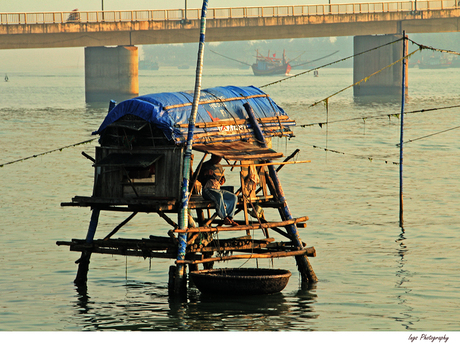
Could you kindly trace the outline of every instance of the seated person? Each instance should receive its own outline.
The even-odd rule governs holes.
[[[238,199],[234,193],[224,190],[219,187],[225,183],[224,170],[220,164],[222,158],[213,154],[210,159],[202,165],[198,179],[202,185],[202,190],[203,198],[214,201],[216,204],[216,210],[218,215],[224,220],[224,224],[227,225],[237,226],[238,225],[233,219]]]

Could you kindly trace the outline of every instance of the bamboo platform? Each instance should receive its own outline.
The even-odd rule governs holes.
[[[261,186],[250,195],[243,195],[241,191],[245,181],[241,177],[241,188],[235,193],[238,195],[237,212],[242,212],[245,220],[237,220],[238,226],[223,226],[223,220],[218,218],[216,213],[211,216],[215,209],[214,201],[205,200],[200,194],[191,193],[188,208],[196,212],[196,217],[189,216],[189,227],[181,230],[171,215],[179,213],[181,205],[178,198],[149,196],[126,198],[91,196],[74,196],[70,202],[60,203],[64,207],[89,207],[101,211],[114,211],[131,213],[127,218],[102,239],[75,239],[55,242],[60,246],[69,246],[70,251],[82,252],[82,260],[87,260],[92,253],[150,258],[171,259],[175,260],[175,265],[188,265],[190,271],[197,270],[200,263],[206,268],[211,268],[215,262],[243,259],[270,259],[286,257],[293,257],[306,260],[308,267],[313,272],[306,257],[316,257],[315,247],[307,247],[296,234],[287,229],[291,226],[298,228],[306,227],[307,216],[292,218],[281,215],[280,221],[268,221],[263,217],[249,221],[249,207],[259,206],[263,208],[277,209],[282,214],[286,203],[275,189],[273,181],[265,169],[272,163],[261,163],[259,167],[261,178]],[[139,212],[144,213],[155,213],[165,220],[170,229],[166,229],[168,236],[152,236],[140,239],[111,238]],[[185,258],[179,259],[179,238],[182,234],[186,236]],[[221,239],[218,233],[244,232],[243,236]],[[76,278],[86,279],[85,265],[81,265],[83,270],[80,277],[80,268]],[[277,241],[271,234],[277,233],[288,241]],[[265,238],[257,240],[253,237],[258,231]],[[278,166],[279,171],[290,158],[290,157]]]
[[[129,199],[125,198],[109,198],[89,196],[74,196],[71,202],[62,202],[61,207],[95,207],[102,210],[115,211],[124,211],[128,212],[132,211],[149,212],[156,212],[160,211],[170,213],[176,213],[180,206],[180,202],[175,198],[169,198],[141,197]],[[200,195],[191,195],[189,203],[189,209],[206,209],[215,208],[214,202],[205,199]],[[257,204],[265,208],[279,208],[283,204],[280,202],[274,201],[273,197],[267,196],[265,197],[258,197],[251,200],[253,204]]]
[[[254,239],[250,236],[244,236],[228,239],[212,240],[204,244],[193,244],[187,247],[187,255],[189,259],[182,261],[176,261],[176,263],[189,264],[199,264],[220,261],[254,258],[274,258],[301,255],[305,255],[309,257],[316,257],[316,251],[314,247],[305,248],[298,250],[293,246],[291,242],[275,242],[275,239],[271,238],[259,240]],[[90,243],[82,239],[73,239],[70,241],[59,241],[55,244],[59,246],[69,246],[71,251],[81,252],[90,251],[93,253],[128,256],[134,256],[146,258],[156,258],[175,259],[177,256],[177,242],[171,237],[150,236],[149,238],[135,239],[97,239]],[[205,254],[212,254],[217,253],[218,257],[207,258],[203,258]],[[245,254],[233,255],[228,255],[237,252],[241,252]]]
[[[282,161],[275,161],[285,156],[271,148],[273,137],[294,137],[291,129],[295,124],[271,98],[256,88],[231,86],[211,89],[200,95],[204,109],[197,124],[190,111],[191,101],[184,93],[154,94],[132,99],[117,105],[111,103],[111,109],[96,133],[101,136],[94,157],[82,152],[94,168],[94,183],[92,196],[75,196],[68,202],[61,203],[61,207],[89,207],[91,212],[86,238],[55,242],[60,246],[68,246],[70,251],[81,252],[75,284],[82,285],[86,283],[92,253],[150,258],[170,259],[174,261],[169,270],[168,290],[171,295],[177,295],[186,290],[187,270],[212,269],[215,262],[221,261],[293,257],[303,283],[316,283],[318,280],[307,257],[316,257],[316,250],[301,240],[298,229],[306,227],[307,216],[293,218],[277,173],[286,165],[307,163],[311,160],[291,161],[297,156],[298,148]],[[226,215],[217,210],[215,202],[202,198],[201,176],[209,171],[200,171],[208,154],[226,160],[227,170],[240,180],[224,187],[237,196],[236,209],[231,204],[231,212]],[[139,213],[158,215],[166,222],[154,229],[163,236],[149,236],[148,228],[141,238],[113,237]],[[107,234],[99,238],[98,222],[102,212],[125,212],[127,217]],[[203,156],[194,169],[192,149]],[[267,218],[275,214],[280,215],[273,221]],[[231,222],[234,226],[222,225]]]

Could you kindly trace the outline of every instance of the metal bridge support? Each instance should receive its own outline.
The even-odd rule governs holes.
[[[354,57],[353,68],[353,84],[365,78],[398,60],[403,57],[403,44],[402,40],[396,43],[387,45],[363,54]],[[402,72],[402,63],[398,63],[374,75],[367,80],[353,87],[354,96],[401,96]],[[354,36],[354,55],[394,41],[403,37],[400,35],[369,35],[367,36]],[[408,76],[406,68],[405,89],[407,95]]]
[[[85,47],[85,94],[87,102],[108,102],[112,99],[119,101],[138,96],[139,92],[138,75],[138,48],[134,46],[119,46],[115,47]]]

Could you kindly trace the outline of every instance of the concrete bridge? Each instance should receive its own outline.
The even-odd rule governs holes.
[[[19,49],[65,47],[85,47],[86,90],[87,94],[98,92],[137,94],[138,51],[136,45],[198,42],[201,9],[167,10],[105,11],[20,13],[0,13],[0,49]],[[355,53],[381,44],[382,36],[366,37],[373,35],[390,35],[390,40],[401,36],[404,30],[406,34],[415,33],[458,32],[460,28],[460,8],[456,0],[415,1],[405,1],[339,4],[250,7],[208,9],[207,16],[206,42],[341,36],[355,36]],[[383,67],[374,61],[382,61],[381,56],[402,56],[402,44],[394,44],[391,50],[374,53],[373,57],[366,56],[366,64],[373,60],[375,71]],[[387,81],[381,80],[376,82],[389,90],[400,87],[400,74],[389,71]],[[366,76],[367,70],[356,70],[362,63],[355,62],[355,77]],[[108,89],[109,85],[119,85],[117,89]],[[108,46],[117,46],[117,48],[103,48]],[[115,81],[111,75],[118,75]],[[368,82],[366,87],[373,87]]]

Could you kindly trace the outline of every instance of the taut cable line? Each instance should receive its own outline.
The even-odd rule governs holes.
[[[413,139],[408,140],[403,142],[403,144],[408,143],[410,143],[419,140],[423,139],[440,134],[453,130],[458,129],[460,128],[460,126],[455,126],[457,127],[454,127],[437,132],[430,134],[426,135]],[[396,144],[396,146],[400,147],[400,144]]]
[[[386,69],[391,67],[399,63],[405,59],[407,59],[414,54],[419,51],[421,51],[421,48],[418,49],[403,57],[386,66],[379,70],[360,80],[336,92],[329,96],[310,105],[308,108],[315,106],[321,103],[326,101],[330,98],[352,87],[361,84],[359,83],[365,82],[370,78],[381,72]]]
[[[62,147],[44,152],[23,158],[12,161],[6,163],[0,164],[0,168],[5,166],[11,164],[27,160],[33,158],[34,158],[58,151],[62,151],[64,149],[74,147],[80,145],[89,143],[97,139],[98,138],[94,138],[92,139],[91,139],[80,142]]]
[[[344,122],[359,120],[363,120],[364,121],[368,119],[372,119],[384,117],[395,117],[399,118],[400,113],[392,113],[390,114],[386,114],[367,116],[356,117],[345,119],[331,121],[325,122],[320,122],[304,124],[299,125],[299,127],[306,127],[318,125],[322,128],[323,125]],[[419,110],[405,111],[404,114],[412,114],[428,112],[432,111],[436,111],[455,108],[459,108],[460,105],[454,105],[450,106],[424,109]]]

